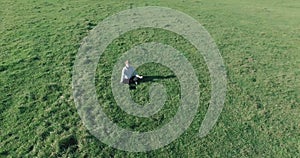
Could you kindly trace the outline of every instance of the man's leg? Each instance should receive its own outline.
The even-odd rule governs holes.
[[[122,82],[122,83],[127,84],[131,83],[130,82],[130,79],[124,79]]]
[[[136,89],[135,85],[136,85],[137,82],[136,81],[135,76],[132,76],[129,80],[129,89]]]
[[[138,82],[139,78],[135,76],[134,76],[133,80],[136,85],[138,84]]]
[[[129,81],[129,84],[136,84],[137,86],[139,78],[135,76],[132,76]]]

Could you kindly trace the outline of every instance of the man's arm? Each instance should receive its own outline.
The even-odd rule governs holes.
[[[138,75],[136,70],[133,68],[133,76],[135,76],[141,79],[144,77],[139,75]]]
[[[120,83],[123,83],[124,79],[124,73],[125,69],[123,67],[122,71]]]
[[[141,79],[144,77],[139,75],[134,75],[137,77]]]

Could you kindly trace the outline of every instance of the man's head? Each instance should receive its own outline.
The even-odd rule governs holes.
[[[130,65],[128,60],[126,60],[125,63],[126,67],[129,67]]]

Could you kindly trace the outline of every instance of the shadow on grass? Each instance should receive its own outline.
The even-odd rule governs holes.
[[[170,76],[144,76],[142,77],[144,78],[139,81],[141,83],[146,82],[150,82],[166,79],[174,78],[177,76],[173,75],[168,75]]]
[[[140,84],[148,82],[154,82],[160,80],[173,78],[177,77],[174,75],[171,75],[167,76],[143,76],[143,79],[139,79],[138,82]],[[129,89],[132,90],[136,89],[136,85],[134,84],[129,84]]]

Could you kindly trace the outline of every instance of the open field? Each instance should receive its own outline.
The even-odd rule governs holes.
[[[0,156],[21,157],[163,157],[300,157],[300,80],[300,1],[296,0],[276,1],[267,0],[263,1],[229,0],[222,2],[215,0],[202,0],[182,1],[165,0],[161,2],[154,0],[145,2],[139,1],[121,1],[117,2],[106,0],[99,1],[87,0],[64,1],[54,0],[45,1],[39,0],[1,0],[0,5]],[[213,130],[206,137],[202,138],[197,137],[198,130],[208,108],[211,89],[208,69],[203,58],[188,41],[178,35],[164,30],[147,28],[130,31],[111,43],[100,59],[97,70],[96,83],[98,98],[101,105],[110,118],[121,127],[139,131],[147,131],[158,128],[169,121],[175,114],[178,108],[180,91],[178,79],[174,77],[167,77],[151,82],[142,83],[131,93],[133,100],[140,104],[146,103],[149,99],[148,89],[153,82],[162,83],[165,87],[169,98],[161,111],[149,118],[141,118],[129,115],[121,110],[115,102],[110,87],[110,78],[114,64],[120,55],[134,46],[146,42],[156,41],[170,45],[177,49],[190,61],[196,72],[200,85],[201,94],[199,102],[200,106],[197,114],[188,130],[168,146],[153,151],[137,153],[118,150],[108,146],[90,134],[82,122],[75,107],[72,88],[72,72],[75,58],[83,38],[87,36],[90,30],[105,18],[122,10],[142,6],[160,6],[172,8],[184,12],[200,22],[208,31],[215,41],[224,60],[227,72],[227,92],[224,108]],[[148,76],[174,76],[173,71],[159,64],[149,63],[138,68],[139,73]]]

